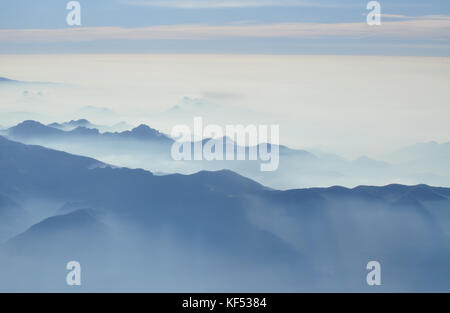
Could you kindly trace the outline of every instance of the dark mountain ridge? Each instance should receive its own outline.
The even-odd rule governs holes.
[[[215,172],[202,171],[192,175],[175,175],[157,176],[145,170],[112,167],[93,159],[37,146],[29,146],[0,137],[0,189],[3,195],[18,203],[38,197],[59,203],[80,203],[88,209],[77,209],[62,215],[51,216],[8,241],[1,253],[6,254],[1,268],[10,268],[31,260],[37,266],[46,268],[42,272],[58,281],[55,269],[66,259],[81,259],[84,265],[96,269],[90,277],[99,279],[94,285],[101,289],[105,264],[120,275],[117,290],[127,290],[125,283],[132,276],[134,284],[142,282],[141,292],[148,284],[148,278],[163,272],[173,288],[183,281],[197,292],[206,286],[197,277],[216,277],[219,290],[246,286],[252,290],[278,291],[321,290],[364,290],[364,267],[368,260],[381,260],[388,282],[384,290],[450,290],[450,283],[440,278],[449,277],[450,248],[450,189],[442,187],[390,185],[381,187],[361,186],[352,189],[340,187],[302,189],[282,191],[267,188],[249,179],[227,170]],[[247,271],[234,277],[228,270],[234,264]],[[262,270],[256,277],[251,275],[254,266]],[[8,284],[14,284],[15,275],[4,279]],[[173,271],[179,271],[186,280],[172,275]],[[35,272],[31,276],[43,279]],[[413,282],[409,275],[415,273]],[[210,260],[205,268],[204,260]]]

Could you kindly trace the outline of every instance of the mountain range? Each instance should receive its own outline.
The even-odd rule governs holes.
[[[144,124],[132,129],[119,132],[100,131],[97,126],[84,119],[67,122],[45,125],[35,121],[25,121],[2,132],[8,138],[28,144],[37,144],[51,148],[92,157],[108,163],[131,168],[141,168],[155,172],[191,174],[203,170],[215,171],[224,169],[231,170],[273,188],[284,189],[337,185],[352,187],[363,184],[382,185],[393,183],[414,184],[426,183],[431,185],[450,186],[450,144],[425,144],[403,149],[377,160],[364,156],[353,160],[349,160],[328,154],[318,154],[303,150],[296,150],[285,146],[279,145],[280,157],[278,170],[271,172],[261,172],[260,167],[261,161],[174,161],[170,153],[174,139]],[[232,145],[237,152],[237,145],[231,138],[217,139],[225,145]],[[246,147],[245,152],[247,156],[250,148]],[[204,144],[211,139],[203,139]],[[194,142],[190,150],[193,151]]]
[[[29,85],[33,84],[34,85],[57,85],[59,84],[47,82],[43,82],[25,81],[15,80],[4,77],[0,77],[0,86],[4,84],[11,85]]]
[[[27,145],[0,137],[0,220],[11,228],[2,240],[0,264],[1,274],[0,291],[69,291],[64,279],[66,263],[75,259],[82,264],[84,280],[80,290],[89,291],[234,291],[268,291],[369,291],[365,281],[366,265],[371,260],[379,261],[383,268],[383,285],[378,289],[384,291],[450,291],[450,268],[450,189],[425,185],[406,186],[393,184],[381,187],[361,186],[351,189],[343,187],[296,189],[283,191],[270,188],[228,170],[199,172],[191,175],[176,174],[157,176],[148,171],[112,166],[95,159],[33,145]],[[27,221],[27,225],[14,222]]]
[[[19,81],[9,79],[4,77],[0,77],[0,83],[4,84],[5,83],[18,83]]]

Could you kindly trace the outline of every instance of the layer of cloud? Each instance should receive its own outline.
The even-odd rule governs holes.
[[[382,19],[383,18],[400,19],[414,19],[416,18],[412,16],[408,16],[399,14],[381,14]]]
[[[213,9],[236,8],[274,7],[292,7],[296,6],[311,7],[335,7],[338,5],[328,3],[321,1],[288,0],[187,0],[123,0],[122,3],[139,6],[164,7],[168,8],[191,9]]]
[[[205,25],[199,24],[154,26],[129,28],[115,27],[88,27],[53,29],[6,29],[0,30],[0,42],[74,42],[104,40],[147,40],[158,39],[181,40],[201,40],[231,38],[322,38],[326,37],[357,38],[383,37],[388,38],[411,39],[450,39],[450,16],[440,16],[434,15],[401,20],[382,22],[381,26],[368,26],[365,22],[355,23],[337,23],[333,24],[319,23],[290,23],[223,25]]]

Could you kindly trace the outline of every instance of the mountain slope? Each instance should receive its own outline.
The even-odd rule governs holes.
[[[59,215],[48,218],[32,226],[23,233],[15,237],[8,241],[6,248],[15,254],[19,254],[34,255],[35,257],[47,255],[56,251],[60,254],[81,254],[80,250],[92,252],[101,248],[101,244],[106,238],[107,231],[106,226],[101,223],[92,210],[78,210],[65,215]],[[76,253],[74,250],[80,249]]]
[[[108,277],[115,277],[115,291],[205,291],[208,286],[215,286],[217,291],[366,291],[365,266],[370,259],[382,262],[385,280],[381,291],[449,291],[450,287],[448,264],[450,260],[450,189],[422,185],[414,186],[392,185],[381,187],[363,186],[351,189],[340,187],[316,188],[282,191],[269,189],[231,171],[201,172],[191,175],[154,176],[148,171],[109,167],[95,160],[34,146],[28,146],[0,138],[0,185],[5,195],[14,201],[33,201],[37,196],[60,203],[81,203],[90,210],[81,209],[46,219],[8,242],[2,251],[1,266],[10,270],[0,284],[0,289],[13,285],[20,290],[25,268],[39,268],[43,271],[28,273],[36,283],[33,290],[65,290],[59,269],[69,260],[78,260],[88,269],[86,290],[97,291],[108,290]]]
[[[173,141],[170,138],[156,130],[151,128],[146,125],[141,125],[129,131],[117,132],[114,133],[110,132],[100,133],[96,128],[92,128],[92,124],[88,121],[83,119],[76,121],[71,121],[67,123],[61,124],[54,123],[47,126],[35,121],[28,120],[8,129],[8,134],[11,138],[24,140],[31,139],[48,139],[59,140],[77,139],[73,137],[86,136],[97,137],[96,140],[120,140],[124,139],[149,141],[147,140],[166,142],[170,143]]]
[[[119,132],[101,132],[85,120],[67,122],[72,126],[62,131],[62,123],[57,128],[43,125],[37,122],[26,121],[6,131],[8,138],[28,144],[36,144],[73,153],[89,156],[107,163],[130,168],[141,168],[154,172],[191,174],[202,170],[213,171],[228,169],[250,178],[272,188],[281,189],[337,185],[352,187],[360,185],[384,185],[393,183],[414,184],[426,183],[431,185],[450,186],[450,157],[439,149],[435,154],[439,156],[416,160],[413,153],[410,157],[404,154],[398,159],[393,158],[391,163],[379,161],[366,157],[361,157],[355,160],[349,160],[321,153],[314,154],[304,150],[295,150],[282,145],[278,146],[279,150],[279,163],[275,159],[275,154],[271,155],[271,161],[278,165],[275,171],[261,173],[261,165],[269,161],[249,160],[249,147],[244,148],[244,160],[237,160],[238,145],[228,137],[202,140],[202,145],[215,143],[223,146],[223,151],[233,148],[234,161],[215,160],[211,161],[175,161],[171,153],[174,141],[169,137],[155,129],[145,125],[141,125],[131,130]],[[264,150],[273,151],[271,144],[259,144],[256,149],[258,154]],[[194,143],[191,143],[191,160],[194,153]]]

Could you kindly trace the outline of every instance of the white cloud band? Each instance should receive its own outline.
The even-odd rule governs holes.
[[[297,6],[308,7],[335,7],[338,5],[326,3],[321,1],[291,0],[122,0],[122,3],[137,6],[162,7],[168,8],[189,9],[215,9],[238,8],[272,7],[293,7]]]
[[[104,40],[146,40],[157,39],[180,40],[200,40],[230,38],[321,38],[326,37],[359,38],[381,37],[407,39],[423,39],[446,40],[450,39],[450,16],[424,16],[416,18],[384,22],[379,26],[369,26],[365,23],[337,23],[333,24],[315,23],[293,23],[259,24],[221,25],[216,26],[210,25],[172,25],[129,28],[115,27],[80,27],[56,29],[6,29],[0,30],[0,42],[74,42]]]

